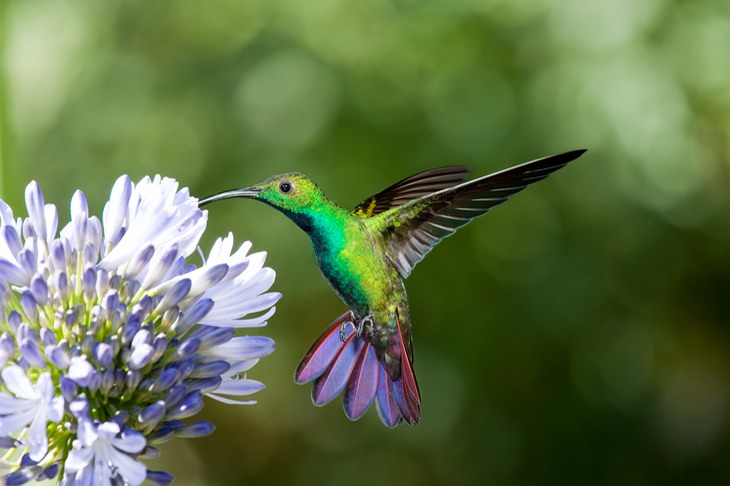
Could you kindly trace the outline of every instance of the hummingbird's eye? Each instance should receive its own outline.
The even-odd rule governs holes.
[[[288,182],[282,182],[279,186],[279,190],[283,193],[285,194],[290,193],[293,187],[292,183],[287,181]]]

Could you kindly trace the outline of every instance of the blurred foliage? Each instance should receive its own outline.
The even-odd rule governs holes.
[[[278,351],[255,368],[252,377],[267,383],[256,406],[235,408],[208,402],[205,412],[219,427],[208,439],[172,441],[149,466],[174,472],[178,484],[604,484],[608,483],[727,484],[730,478],[730,7],[727,1],[649,0],[280,1],[56,2],[9,0],[2,2],[2,198],[18,208],[26,181],[35,178],[65,218],[72,190],[83,187],[97,215],[114,180],[123,172],[135,179],[154,172],[175,177],[199,196],[249,184],[279,171],[298,170],[316,179],[332,199],[348,207],[411,173],[442,164],[470,164],[476,176],[565,149],[588,148],[587,155],[447,240],[420,265],[408,281],[415,332],[416,368],[424,396],[422,424],[386,430],[372,411],[357,423],[348,422],[338,401],[319,410],[311,405],[308,388],[294,385],[292,371],[312,341],[344,308],[318,273],[305,235],[278,213],[255,202],[229,201],[210,208],[210,222],[203,248],[228,231],[268,252],[284,297],[265,332],[277,339]]]

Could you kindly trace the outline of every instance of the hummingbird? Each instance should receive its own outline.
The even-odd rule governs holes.
[[[465,166],[449,166],[432,169],[411,176],[366,199],[350,211],[329,200],[315,183],[304,174],[293,172],[276,175],[251,186],[222,192],[200,200],[199,205],[230,198],[249,198],[264,202],[282,213],[309,235],[318,267],[330,285],[349,310],[329,325],[310,348],[294,373],[297,384],[313,382],[312,402],[320,407],[335,399],[344,389],[344,410],[349,420],[358,420],[375,401],[380,420],[391,429],[402,423],[417,424],[421,416],[421,394],[413,367],[413,343],[408,301],[404,282],[418,262],[442,240],[477,217],[486,213],[529,185],[541,180],[583,154],[586,150],[575,150],[538,159],[466,182],[470,170]]]

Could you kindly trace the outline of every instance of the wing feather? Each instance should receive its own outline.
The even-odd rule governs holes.
[[[403,278],[407,278],[417,263],[438,243],[475,218],[485,214],[494,207],[507,201],[509,197],[533,183],[541,180],[581,155],[586,150],[578,150],[546,157],[529,162],[486,176],[454,186],[446,187],[434,193],[426,193],[415,199],[409,200],[397,208],[391,208],[382,216],[383,220],[378,223],[388,244],[387,251],[388,256]]]
[[[421,172],[405,179],[368,198],[353,209],[352,214],[362,218],[367,218],[384,212],[392,208],[429,194],[460,184],[468,177],[468,168],[464,166],[446,166]]]

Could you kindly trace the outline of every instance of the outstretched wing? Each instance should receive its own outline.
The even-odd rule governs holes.
[[[378,224],[388,244],[387,255],[403,278],[407,278],[413,268],[437,243],[477,217],[484,214],[530,184],[541,180],[581,155],[586,150],[578,150],[546,157],[529,162],[415,199],[383,215],[384,220]]]
[[[368,198],[354,208],[352,212],[356,217],[367,218],[382,213],[392,208],[421,197],[461,183],[468,177],[469,172],[467,166],[448,166],[422,172],[409,177],[387,188],[375,195]]]

